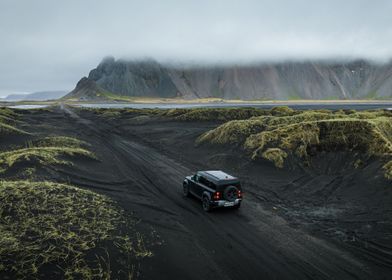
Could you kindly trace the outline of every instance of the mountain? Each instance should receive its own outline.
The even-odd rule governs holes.
[[[94,100],[92,101],[106,100],[107,98],[108,91],[107,91],[102,88],[93,80],[89,78],[85,77],[83,77],[77,84],[74,90],[67,94],[64,98],[69,99],[73,99],[82,101],[85,100]]]
[[[161,64],[153,60],[128,61],[124,60],[118,60],[111,57],[104,59],[96,68],[90,71],[88,78],[93,83],[102,91],[107,91],[117,95],[133,97],[188,98],[200,98],[213,97],[227,99],[242,99],[246,100],[259,99],[275,99],[279,100],[302,99],[381,99],[392,98],[392,62],[385,64],[377,64],[362,60],[347,62],[297,62],[263,63],[250,65],[190,66],[177,66]],[[90,98],[88,95],[83,98]]]
[[[24,99],[28,94],[11,94],[5,97],[6,98],[1,98],[2,101],[20,101]]]
[[[28,94],[12,94],[3,99],[5,101],[22,101],[26,100],[31,101],[39,101],[52,100],[60,98],[67,94],[67,91],[44,91],[40,92],[36,92]]]

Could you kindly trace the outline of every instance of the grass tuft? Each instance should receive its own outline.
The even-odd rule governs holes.
[[[31,142],[32,147],[33,146],[40,147],[62,147],[75,148],[79,148],[83,146],[87,146],[89,145],[85,142],[81,140],[75,138],[64,136],[51,136]]]
[[[0,181],[0,257],[1,261],[0,272],[0,278],[12,277],[20,279],[27,278],[87,279],[116,278],[125,278],[131,271],[138,258],[147,257],[153,255],[144,245],[143,237],[134,230],[135,222],[128,223],[123,211],[114,204],[109,198],[92,192],[67,185],[50,182],[10,181]],[[110,261],[117,263],[122,268],[112,272]],[[114,254],[119,260],[110,257],[110,253]]]
[[[392,160],[391,160],[383,166],[383,168],[385,171],[385,176],[387,179],[392,180]]]
[[[270,148],[263,152],[262,157],[274,163],[276,167],[281,168],[283,167],[285,158],[287,157],[287,153],[282,150],[278,148]]]
[[[271,115],[276,116],[290,116],[296,113],[296,111],[287,106],[279,106],[272,108],[270,111]]]

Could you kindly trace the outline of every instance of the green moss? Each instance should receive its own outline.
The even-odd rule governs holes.
[[[239,145],[249,136],[263,129],[265,125],[263,121],[259,119],[251,119],[249,120],[241,120],[231,121],[224,124],[213,130],[208,131],[202,135],[197,139],[197,143],[203,143],[205,142],[217,144],[226,144]]]
[[[283,167],[285,158],[287,157],[287,153],[282,150],[278,148],[270,148],[263,152],[262,157],[274,163],[276,167],[281,168]]]
[[[75,138],[64,136],[50,136],[34,141],[32,141],[29,145],[29,146],[42,147],[58,147],[79,148],[83,146],[87,146],[89,145],[85,142]]]
[[[121,112],[118,110],[106,110],[102,112],[101,116],[105,117],[106,118],[116,118],[121,116]]]
[[[177,117],[185,114],[190,111],[188,110],[190,109],[174,108],[176,109],[161,110],[160,114],[161,116],[172,117]]]
[[[207,132],[200,137],[197,141],[198,143],[209,142],[207,143],[228,144],[233,144],[242,145],[243,143],[250,135],[255,134],[263,130],[270,130],[276,127],[289,125],[304,122],[315,121],[315,120],[339,118],[346,115],[335,115],[330,112],[307,111],[291,116],[263,116],[255,117],[245,120],[236,120],[225,123],[213,130]]]
[[[0,108],[0,135],[13,134],[29,134],[29,133],[23,130],[19,129],[14,125],[19,122],[16,118],[19,116],[13,110],[5,107],[1,107],[3,108]]]
[[[91,279],[127,278],[131,272],[138,258],[151,256],[152,252],[145,248],[143,237],[134,230],[135,222],[126,218],[122,210],[115,205],[109,198],[92,192],[67,185],[49,182],[13,181],[0,181],[0,251],[0,257],[1,261],[0,278],[10,277],[20,279],[24,278]],[[118,271],[111,271],[111,261],[121,267]],[[111,258],[111,253],[117,258]]]
[[[145,115],[165,117],[180,121],[225,121],[241,119],[247,119],[251,117],[269,114],[269,111],[255,108],[197,108],[185,109],[181,108],[169,109],[136,109],[130,108],[128,109],[91,109],[89,110],[106,118],[114,118],[129,115]]]
[[[272,108],[270,112],[273,116],[290,116],[294,114],[295,114],[295,110],[292,109],[287,106],[279,106]]]
[[[95,155],[91,152],[85,149],[83,146],[90,146],[85,142],[75,138],[63,136],[52,136],[27,142],[26,147],[3,152],[0,153],[0,172],[4,172],[6,171],[17,163],[22,162],[30,162],[34,164],[48,165],[59,164],[73,165],[70,161],[64,160],[64,156],[82,156],[90,158],[95,158]]]
[[[0,135],[11,134],[31,134],[23,130],[17,128],[11,125],[3,123],[0,122]]]
[[[244,145],[245,149],[252,152],[252,157],[255,158],[260,157],[264,151],[269,148],[274,147],[295,152],[298,156],[303,157],[307,156],[306,150],[309,145],[314,145],[319,143],[319,137],[318,139],[319,129],[315,123],[302,123],[279,127],[274,129],[265,131],[249,136],[246,140]]]
[[[391,160],[383,166],[383,168],[385,171],[385,176],[387,179],[392,180],[392,160]]]
[[[308,156],[307,151],[311,146],[319,146],[323,150],[329,151],[339,149],[358,150],[367,152],[369,156],[383,156],[392,152],[392,146],[390,141],[382,133],[375,122],[370,120],[340,119],[332,119],[319,121],[295,123],[296,124],[274,127],[270,130],[265,131],[249,136],[244,145],[246,149],[253,151],[253,156],[256,156],[265,149],[269,147],[277,147],[294,153],[299,156],[304,158]],[[378,119],[377,124],[385,123],[390,123],[389,120]]]
[[[175,120],[186,121],[226,121],[235,120],[248,119],[252,117],[267,114],[266,110],[264,110],[253,108],[196,108],[194,109],[177,109],[169,110],[167,116],[174,116]]]
[[[309,152],[312,148],[316,151],[357,150],[370,157],[389,158],[392,154],[392,128],[391,113],[385,110],[363,111],[359,112],[352,110],[343,110],[332,112],[324,110],[312,111],[295,111],[273,108],[270,115],[254,117],[244,120],[231,121],[203,134],[197,139],[197,143],[203,143],[241,145],[255,158],[263,158],[272,157],[266,151],[270,149],[278,149],[303,159],[307,163],[309,159]]]
[[[37,162],[42,165],[65,164],[69,165],[73,163],[62,159],[62,156],[76,156],[76,155],[94,158],[94,154],[87,150],[82,148],[56,147],[33,147],[29,148],[18,149],[0,153],[0,172],[5,172],[14,165],[19,162]]]
[[[4,117],[7,117],[13,119],[17,118],[20,115],[18,114],[14,111],[14,110],[7,107],[0,107],[0,115]]]

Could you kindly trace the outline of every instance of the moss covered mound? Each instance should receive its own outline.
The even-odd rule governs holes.
[[[16,164],[22,162],[29,162],[46,166],[56,164],[62,164],[71,165],[71,161],[64,160],[64,156],[82,156],[90,158],[95,158],[94,154],[83,147],[85,143],[77,139],[68,137],[47,137],[40,140],[33,141],[28,143],[28,147],[8,151],[0,153],[0,172],[4,172]]]
[[[180,121],[226,121],[233,120],[248,119],[255,116],[259,116],[269,114],[270,110],[265,110],[254,108],[194,108],[156,109],[135,109],[131,108],[129,109],[91,109],[89,110],[105,118],[112,119],[129,115],[145,115],[165,117]]]
[[[249,136],[245,142],[244,147],[253,152],[253,158],[258,157],[267,147],[276,147],[294,153],[299,157],[306,158],[310,147],[315,146],[324,151],[330,151],[342,149],[366,152],[370,156],[382,156],[392,154],[392,145],[389,139],[385,137],[378,125],[382,127],[391,124],[390,120],[384,119],[379,119],[375,122],[371,120],[341,119],[336,119],[332,120],[324,120],[308,122],[303,122],[290,125],[280,126]]]
[[[1,181],[0,186],[0,278],[39,278],[48,277],[54,279],[70,278],[87,279],[109,279],[112,273],[115,279],[122,274],[122,278],[127,278],[132,271],[132,261],[140,257],[150,256],[151,252],[145,248],[141,235],[134,232],[133,223],[127,223],[123,212],[107,197],[67,185],[49,182],[11,181]],[[109,260],[112,254],[122,259],[121,271],[111,272]]]
[[[223,124],[215,129],[208,131],[202,135],[197,139],[197,143],[205,143],[222,144],[241,145],[245,141],[247,137],[262,130],[266,128],[264,118],[255,118],[247,120],[240,120],[230,121]]]
[[[75,148],[79,148],[83,146],[87,146],[89,145],[85,142],[75,138],[64,136],[49,136],[44,138],[36,140],[31,142],[31,146],[44,147],[64,147]]]
[[[235,120],[248,119],[251,117],[258,116],[266,114],[266,111],[264,110],[253,108],[197,108],[193,109],[174,109],[167,112],[166,116],[174,116],[176,120],[185,121],[224,121]]]
[[[16,125],[18,122],[17,118],[18,114],[16,113],[11,109],[5,107],[1,107],[3,108],[0,108],[0,135],[13,134],[29,134],[29,133],[23,130],[16,127]]]
[[[369,157],[374,156],[387,159],[392,156],[392,116],[390,112],[382,110],[357,112],[352,110],[332,112],[326,111],[287,111],[281,109],[268,115],[256,117],[244,120],[236,120],[227,122],[216,128],[203,134],[197,139],[197,143],[207,143],[243,146],[251,155],[253,159],[262,157],[274,162],[277,167],[282,167],[284,159],[290,154],[308,161],[311,150],[321,151],[352,150],[361,151]],[[388,166],[383,169],[388,170]]]
[[[287,106],[278,106],[271,109],[270,112],[273,116],[290,116],[296,114],[296,111],[291,108]]]
[[[18,115],[14,110],[7,107],[0,107],[0,116],[2,117],[6,117],[11,119],[15,119]]]

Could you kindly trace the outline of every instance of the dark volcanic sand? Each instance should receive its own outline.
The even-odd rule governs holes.
[[[76,161],[74,167],[55,167],[52,179],[64,181],[108,195],[120,203],[126,210],[134,212],[141,220],[140,225],[147,233],[153,228],[163,241],[163,245],[153,247],[154,257],[144,260],[140,268],[140,279],[390,279],[392,274],[392,185],[383,178],[377,161],[369,162],[364,169],[357,170],[352,168],[349,153],[322,154],[314,157],[314,168],[301,168],[293,161],[293,168],[277,169],[266,161],[252,162],[239,150],[222,147],[194,146],[194,140],[202,133],[219,125],[211,122],[179,122],[145,116],[125,115],[116,120],[104,119],[87,110],[59,107],[52,110],[21,111],[28,130],[44,136],[49,134],[74,136],[92,144],[91,148],[97,155],[100,161]],[[182,181],[185,176],[202,169],[221,169],[240,177],[244,184],[245,199],[240,210],[236,211],[225,209],[208,213],[203,212],[199,201],[182,197]]]

